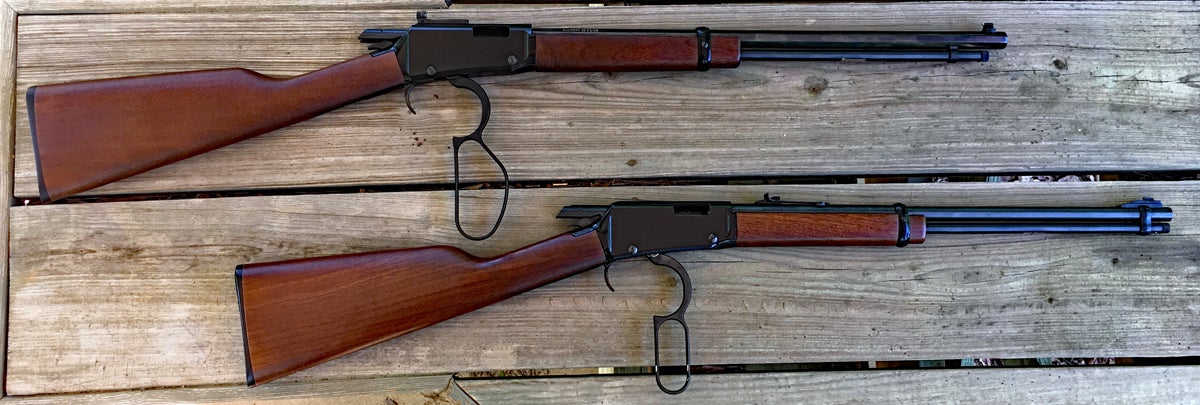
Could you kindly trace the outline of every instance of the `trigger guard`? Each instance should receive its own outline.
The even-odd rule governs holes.
[[[655,254],[647,257],[650,262],[654,264],[672,269],[680,279],[683,286],[683,296],[680,305],[675,311],[670,314],[663,318],[676,319],[682,323],[683,314],[690,303],[692,288],[690,278],[685,268],[676,260],[670,256],[663,254]]]
[[[469,135],[460,137],[454,137],[453,141],[456,147],[460,145],[467,140],[472,139],[482,143],[482,133],[490,118],[490,100],[484,89],[476,82],[465,76],[457,76],[448,78],[448,82],[455,87],[467,90],[475,94],[481,104],[481,117],[478,125],[474,131]]]

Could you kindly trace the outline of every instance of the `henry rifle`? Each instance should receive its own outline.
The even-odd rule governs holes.
[[[513,74],[530,71],[561,72],[705,71],[709,69],[737,67],[743,60],[834,61],[838,60],[976,62],[988,61],[989,50],[1005,48],[1008,36],[986,23],[980,32],[947,32],[723,31],[701,27],[691,31],[534,28],[530,25],[472,24],[465,20],[436,20],[417,14],[417,23],[406,29],[366,29],[358,38],[368,44],[371,53],[291,79],[270,77],[245,69],[218,69],[34,86],[26,93],[41,200],[53,201],[308,119],[341,106],[398,87],[405,87],[405,102],[412,109],[408,94],[417,85],[443,80],[473,93],[482,103],[481,118],[472,134],[453,138],[456,227],[463,236],[477,241],[495,233],[507,207],[509,178],[507,170],[481,137],[490,115],[490,103],[484,89],[470,77]],[[491,230],[482,236],[469,234],[461,227],[458,201],[460,188],[459,149],[466,142],[476,142],[497,165],[504,179],[504,201]]]
[[[654,316],[656,382],[665,393],[682,393],[691,378],[690,346],[684,314],[691,298],[691,282],[684,267],[666,253],[736,247],[807,246],[901,246],[924,243],[927,234],[1000,233],[1044,232],[1049,233],[1119,233],[1145,235],[1169,232],[1173,211],[1150,197],[1111,208],[977,207],[838,206],[821,203],[788,203],[769,196],[753,204],[731,204],[727,202],[621,202],[606,206],[564,206],[558,217],[582,221],[580,227],[508,253],[489,258],[476,257],[452,246],[436,246],[242,265],[235,272],[243,325],[248,385],[261,384],[366,347],[461,315],[603,264],[608,283],[607,266],[615,261],[645,257],[655,264],[673,269],[682,282],[683,298],[679,307],[667,316]],[[667,322],[675,322],[684,329],[686,381],[679,388],[667,388],[660,379],[659,330]]]

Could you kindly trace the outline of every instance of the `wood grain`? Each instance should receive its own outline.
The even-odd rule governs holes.
[[[652,360],[650,315],[667,313],[678,300],[673,276],[644,264],[618,264],[612,272],[617,293],[608,293],[598,272],[588,272],[524,296],[324,365],[285,381],[245,390],[231,267],[239,263],[451,243],[479,255],[498,254],[566,228],[551,218],[558,204],[607,203],[617,197],[755,200],[765,191],[791,193],[784,197],[845,203],[1114,204],[1151,194],[1178,208],[1173,234],[1158,237],[1048,236],[937,237],[927,245],[904,248],[740,249],[679,254],[698,287],[690,318],[698,363],[1101,355],[1197,356],[1198,183],[982,185],[625,188],[521,191],[500,235],[484,244],[464,243],[452,227],[447,193],[306,196],[12,208],[11,308],[8,390],[23,394],[223,384],[227,386],[19,398],[45,402],[200,402],[208,399],[252,401],[283,385],[296,394],[311,389],[353,403],[387,399],[353,394],[362,380],[325,379],[510,368],[649,364]],[[1196,169],[1197,104],[1194,3],[1070,3],[844,4],[619,8],[596,10],[459,10],[431,15],[495,23],[531,22],[544,27],[660,28],[973,29],[987,20],[1013,35],[1014,44],[987,64],[745,64],[737,71],[671,74],[540,74],[483,80],[496,107],[487,138],[518,179],[735,175],[868,174],[991,171]],[[17,95],[31,84],[205,68],[248,67],[276,75],[295,75],[363,53],[354,37],[361,28],[409,25],[413,11],[378,10],[374,2],[314,3],[356,11],[282,12],[306,7],[276,2],[107,2],[12,0],[20,12],[180,11],[169,15],[21,16]],[[448,137],[470,132],[477,117],[475,101],[443,84],[414,91],[419,116],[408,117],[398,93],[345,109],[254,142],[147,173],[97,193],[144,192],[361,184],[444,183],[450,176]],[[1195,368],[1131,368],[967,371],[965,375],[832,374],[798,382],[793,375],[745,375],[726,384],[701,375],[684,399],[789,398],[898,397],[1078,402],[1083,398],[1130,398],[1137,402],[1173,402],[1194,396]],[[576,398],[628,398],[627,402],[659,401],[663,397],[646,378],[587,380]],[[16,188],[21,196],[36,196],[26,117],[17,113]],[[518,398],[564,395],[564,386],[533,382],[507,391]],[[470,193],[467,209],[497,209],[498,193]],[[0,28],[15,29],[16,14],[6,10]],[[403,383],[379,379],[378,392]],[[0,78],[15,73],[0,63]]]
[[[119,405],[130,404],[165,404],[196,403],[242,405],[262,404],[283,405],[304,405],[333,404],[337,405],[388,404],[389,400],[398,405],[465,403],[453,395],[458,386],[450,386],[450,375],[432,375],[343,380],[312,381],[300,383],[279,383],[248,389],[243,385],[227,386],[160,389],[96,393],[7,397],[3,403],[18,405],[60,404],[67,403],[99,403]]]
[[[494,114],[485,135],[492,149],[506,162],[514,180],[678,176],[739,176],[1149,170],[1195,170],[1200,144],[1200,88],[1196,86],[1200,54],[1191,50],[1198,33],[1192,4],[1151,2],[997,3],[947,3],[933,9],[921,3],[499,9],[431,11],[432,18],[468,18],[481,23],[531,23],[540,27],[646,28],[689,29],[702,25],[717,29],[975,30],[985,21],[1009,32],[1013,44],[986,63],[743,63],[739,69],[672,73],[538,73],[480,79],[491,95]],[[297,13],[155,14],[22,17],[17,91],[32,85],[71,80],[218,67],[245,67],[277,75],[296,74],[361,54],[363,47],[353,39],[362,28],[411,24],[411,11]],[[96,191],[100,194],[335,185],[447,183],[452,177],[449,137],[470,133],[478,117],[477,103],[466,93],[440,83],[415,90],[416,117],[405,113],[401,94],[392,93],[253,140],[159,169]],[[26,120],[19,116],[16,155],[16,195],[37,194]],[[472,170],[475,180],[492,175]]]
[[[290,10],[316,11],[323,10],[332,10],[339,11],[352,10],[373,11],[381,9],[395,9],[399,8],[424,9],[445,8],[448,4],[443,0],[318,0],[308,1],[286,0],[228,0],[206,1],[148,0],[4,0],[20,14],[111,13],[193,12],[251,12],[255,11],[266,12]]]
[[[0,314],[7,314],[8,294],[9,213],[13,187],[12,148],[15,130],[15,71],[17,14],[8,4],[0,2],[0,163],[0,201],[5,202],[0,209],[0,249],[0,284]],[[5,395],[4,383],[7,362],[0,359],[0,398]],[[7,338],[0,342],[0,356],[7,357]],[[6,316],[0,322],[0,330],[7,331]]]
[[[241,265],[237,270],[240,312],[242,316],[246,342],[247,380],[250,385],[264,383],[396,337],[439,323],[598,266],[607,260],[596,231],[577,236],[568,232],[489,259],[476,257],[452,246],[436,246]]]
[[[28,90],[36,160],[40,174],[40,196],[43,201],[52,201],[296,123],[349,103],[400,85],[406,80],[393,52],[363,55],[295,77],[271,77],[245,69],[217,69],[56,84],[32,87]]]
[[[666,396],[657,390],[651,377],[618,377],[614,376],[579,378],[486,380],[461,380],[457,382],[480,403],[564,404],[637,403],[727,404],[732,400],[738,403],[813,403],[836,404],[881,400],[900,403],[1085,403],[1118,401],[1145,404],[1191,402],[1200,392],[1195,380],[1200,377],[1200,367],[1104,367],[1062,368],[1015,369],[976,368],[948,370],[891,370],[703,375],[695,377],[687,392],[677,396]]]
[[[697,70],[699,63],[697,48],[697,38],[695,34],[656,35],[620,35],[564,32],[560,33],[544,33],[536,36],[537,70],[545,72],[627,72],[650,71],[678,71]],[[738,37],[717,35],[712,37],[711,68],[735,68],[740,62]]]
[[[514,191],[510,212],[499,234],[485,243],[463,243],[450,220],[450,193],[437,192],[233,198],[14,207],[12,213],[8,391],[19,394],[242,383],[245,375],[232,270],[238,264],[451,243],[479,256],[500,254],[569,228],[552,217],[563,204],[607,204],[618,198],[754,201],[766,190],[792,200],[815,200],[841,204],[1111,206],[1148,195],[1164,200],[1177,214],[1171,234],[1151,237],[1108,235],[1037,235],[941,236],[908,248],[744,248],[678,254],[696,287],[689,315],[695,364],[1061,356],[1192,356],[1200,354],[1200,330],[1194,298],[1200,293],[1200,183],[950,184],[702,187],[647,187],[536,189]],[[619,263],[610,271],[616,292],[607,292],[600,271],[589,272],[290,376],[286,381],[501,369],[641,365],[652,362],[651,316],[671,311],[679,299],[674,275],[640,262]],[[464,201],[468,213],[497,208],[500,193],[484,190],[469,193]]]
[[[737,214],[737,227],[736,242],[739,247],[804,246],[896,246],[900,236],[900,224],[896,214],[808,214],[786,213],[759,213],[743,212]],[[909,243],[916,244],[923,243],[925,238],[925,217],[913,215],[909,218],[910,236]]]

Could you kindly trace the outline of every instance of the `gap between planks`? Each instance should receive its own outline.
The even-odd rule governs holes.
[[[17,12],[6,3],[0,3],[0,115],[0,138],[0,201],[4,206],[0,208],[0,275],[0,336],[0,388],[0,398],[5,395],[5,381],[7,374],[7,324],[8,304],[10,213],[13,193],[13,156],[15,133],[16,101],[16,44]]]

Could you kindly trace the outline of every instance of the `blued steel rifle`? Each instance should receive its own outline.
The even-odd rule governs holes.
[[[1045,232],[1050,233],[1119,233],[1145,235],[1168,232],[1173,211],[1150,197],[1111,208],[909,207],[902,204],[883,206],[840,206],[821,203],[790,203],[768,196],[754,204],[733,204],[726,202],[621,202],[606,206],[565,206],[557,217],[581,221],[581,227],[496,257],[480,258],[450,246],[435,246],[237,266],[235,274],[243,327],[248,385],[260,384],[395,337],[424,328],[598,266],[604,266],[606,284],[608,264],[638,257],[673,270],[681,281],[683,292],[681,305],[667,316],[654,316],[656,382],[663,391],[674,394],[684,391],[691,378],[690,344],[684,315],[691,297],[692,286],[687,271],[667,253],[736,247],[803,246],[902,246],[924,242],[928,234]],[[677,388],[666,388],[661,377],[659,333],[666,323],[676,323],[683,331],[686,380]]]
[[[509,184],[507,170],[481,138],[490,115],[490,102],[483,88],[470,77],[513,74],[530,71],[577,72],[687,71],[737,67],[741,61],[777,60],[792,61],[828,61],[833,60],[987,62],[990,50],[1005,48],[1008,36],[986,23],[982,32],[868,32],[722,31],[700,27],[692,31],[566,29],[534,28],[530,25],[472,24],[465,20],[432,20],[419,13],[417,23],[406,29],[367,29],[359,37],[371,53],[294,78],[273,78],[245,69],[219,69],[35,86],[26,91],[41,200],[52,201],[87,190],[308,119],[341,106],[398,87],[405,87],[405,102],[412,109],[408,94],[417,85],[443,80],[476,94],[482,105],[481,121],[470,135],[453,138],[455,178],[455,221],[462,236],[479,241],[495,233],[505,212]],[[490,231],[482,236],[470,235],[459,225],[458,192],[460,188],[459,149],[466,142],[476,142],[496,163],[504,179],[504,202]]]

